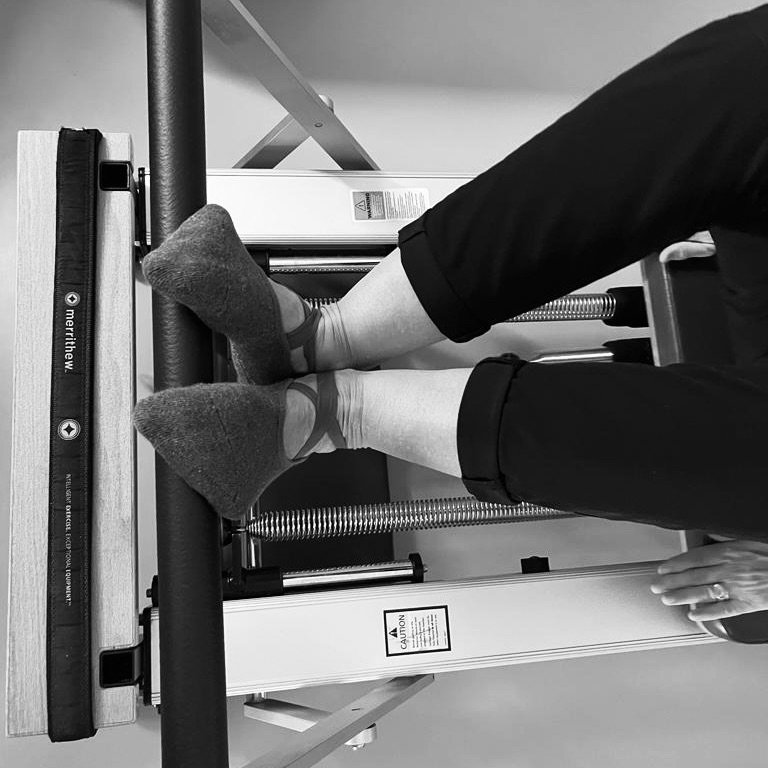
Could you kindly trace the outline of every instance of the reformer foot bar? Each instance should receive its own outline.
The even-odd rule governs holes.
[[[158,460],[156,478],[159,580],[151,591],[153,607],[140,606],[136,576],[135,444],[130,415],[134,399],[134,249],[145,216],[143,187],[135,182],[130,136],[72,130],[61,135],[86,143],[75,188],[83,236],[72,245],[61,226],[67,184],[59,132],[19,133],[18,293],[14,380],[7,723],[8,735],[45,734],[55,741],[86,737],[103,726],[133,722],[139,684],[144,704],[162,704],[163,766],[227,766],[226,695],[255,695],[246,706],[251,718],[265,692],[330,683],[397,678],[307,731],[287,750],[252,765],[311,765],[429,683],[434,672],[722,641],[766,642],[765,613],[698,625],[648,592],[656,564],[647,562],[553,571],[542,561],[511,575],[421,583],[424,569],[392,562],[351,571],[280,572],[280,589],[263,598],[246,597],[248,581],[230,580],[222,610],[222,528],[211,510]],[[298,123],[349,170],[296,172],[252,169],[205,172],[200,6],[195,0],[148,0],[151,193],[151,242],[160,243],[208,199],[230,210],[241,238],[261,265],[278,273],[298,267],[320,274],[349,259],[360,263],[381,257],[396,247],[398,228],[472,177],[454,174],[400,174],[381,172],[334,118],[328,136],[313,127],[330,103],[301,82],[288,101]],[[709,287],[716,263],[661,265],[653,254],[643,263],[645,301],[655,364],[703,359],[692,338],[714,311],[717,300],[690,301]],[[191,312],[156,296],[153,305],[154,377],[157,390],[213,378],[211,335]],[[207,1],[207,20],[213,31],[254,47],[252,64],[268,63],[266,83],[285,98],[288,64],[238,0]],[[468,500],[389,504],[374,523],[399,526],[405,514],[412,528],[454,524]],[[85,342],[92,352],[92,400],[62,400],[57,370],[82,352]],[[467,523],[567,517],[555,510],[479,508],[470,501]],[[233,562],[236,539],[268,538],[270,529],[290,528],[289,515],[272,513],[278,522],[256,516],[231,534]],[[96,276],[70,285],[60,269],[70,249]],[[570,297],[524,320],[575,319],[588,303],[564,313]],[[368,526],[364,506],[348,510],[351,533]],[[681,533],[681,548],[707,543],[700,531]],[[62,464],[62,449],[81,448],[74,472]],[[607,345],[584,358],[617,359],[618,347]],[[270,154],[266,145],[248,154],[251,167]],[[342,580],[352,588],[317,592],[321,586]],[[704,306],[706,317],[689,317],[693,305]],[[73,625],[62,619],[71,605],[77,615]],[[306,626],[333,627],[333,632],[306,632]],[[323,512],[337,530],[338,511]],[[391,584],[404,570],[412,583]],[[77,472],[91,483],[75,484]]]
[[[218,520],[205,501],[174,474],[157,455],[156,462],[156,501],[159,598],[164,608],[164,627],[159,648],[163,661],[161,680],[168,693],[163,703],[161,729],[163,765],[223,767],[229,765],[225,691],[220,542]],[[151,236],[158,246],[188,217],[206,203],[206,171],[201,9],[199,0],[147,0],[147,11],[150,159],[155,181],[151,194]],[[191,311],[155,293],[153,300],[154,388],[158,390],[213,380],[213,346],[211,333]]]

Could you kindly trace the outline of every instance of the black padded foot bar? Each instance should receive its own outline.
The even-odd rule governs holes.
[[[93,336],[98,151],[102,135],[96,130],[60,130],[57,157],[57,194],[50,444],[47,633],[47,701],[49,738],[56,743],[94,736],[92,701],[90,607],[91,435]]]

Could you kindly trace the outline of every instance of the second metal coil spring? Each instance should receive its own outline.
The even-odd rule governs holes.
[[[248,524],[248,533],[255,537],[271,541],[287,541],[410,530],[418,530],[501,523],[557,519],[575,516],[569,513],[524,503],[513,506],[478,501],[472,497],[459,498],[399,501],[384,503],[263,512]]]
[[[616,298],[610,294],[576,294],[563,297],[506,321],[511,323],[578,320],[601,320],[610,319],[614,316],[616,308]],[[310,298],[306,301],[314,308],[335,303],[339,300],[332,298]]]
[[[611,294],[576,294],[563,297],[514,318],[507,322],[524,322],[592,319],[597,320],[609,319],[614,316],[616,308],[616,298]]]

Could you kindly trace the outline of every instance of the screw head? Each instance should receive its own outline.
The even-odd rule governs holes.
[[[75,439],[80,434],[81,428],[79,422],[73,419],[65,419],[58,425],[58,433],[61,439],[68,441]]]

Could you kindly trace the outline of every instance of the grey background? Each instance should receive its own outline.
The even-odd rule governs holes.
[[[247,3],[262,24],[319,92],[333,97],[337,113],[381,167],[388,170],[482,172],[609,79],[682,34],[717,17],[756,6],[754,2],[630,0],[539,1],[397,0],[285,0]],[[720,644],[689,648],[586,658],[447,675],[379,724],[380,741],[357,755],[342,750],[323,761],[323,766],[516,766],[692,766],[763,766],[768,753],[766,648]],[[0,228],[0,300],[7,311],[0,327],[0,419],[10,424],[15,266],[15,136],[17,130],[84,126],[133,134],[136,165],[148,165],[143,3],[126,0],[0,0]],[[678,551],[676,534],[652,527],[587,519],[502,528],[401,535],[396,542],[399,555],[418,549],[431,568],[431,579],[516,571],[520,556],[548,554],[554,568],[669,557]],[[283,116],[283,110],[216,40],[205,36],[208,167],[228,167]],[[0,766],[159,766],[159,721],[152,711],[142,710],[135,726],[104,730],[90,741],[52,746],[46,738],[0,739]],[[597,323],[497,328],[469,345],[444,344],[388,363],[388,367],[469,365],[487,354],[514,349],[524,356],[546,349],[589,347],[620,335]],[[140,587],[144,588],[155,569],[151,451],[141,441],[139,460]],[[393,498],[463,495],[463,487],[450,478],[398,462],[390,462]],[[237,766],[290,736],[241,719],[239,698],[230,700],[231,765]],[[148,292],[139,285],[137,305],[139,397],[152,390]],[[352,699],[369,684],[289,693],[285,698],[332,708]],[[9,442],[0,440],[0,550],[7,551]],[[287,168],[335,168],[310,141],[283,164]],[[638,283],[639,270],[630,268],[591,287]],[[0,615],[7,610],[6,570],[0,568]],[[5,660],[5,622],[0,651]]]

